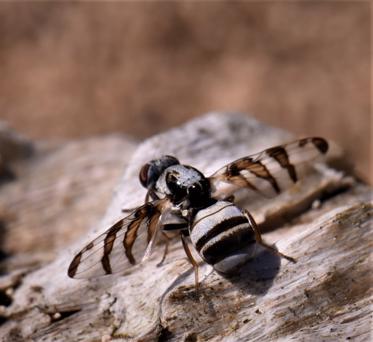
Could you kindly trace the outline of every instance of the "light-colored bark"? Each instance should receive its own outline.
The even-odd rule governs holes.
[[[372,216],[371,190],[366,186],[323,164],[319,164],[294,188],[272,200],[250,195],[245,192],[239,194],[238,203],[249,210],[266,233],[264,237],[281,251],[296,258],[298,264],[292,264],[263,250],[233,277],[227,279],[218,274],[208,265],[201,263],[201,289],[196,295],[193,272],[177,239],[173,241],[165,262],[157,267],[163,253],[163,246],[157,246],[151,259],[136,267],[126,276],[113,276],[90,280],[75,280],[67,278],[66,271],[73,254],[122,215],[121,209],[136,206],[143,202],[145,191],[138,182],[138,170],[142,164],[163,154],[176,155],[181,162],[193,165],[208,175],[226,163],[237,158],[292,139],[289,133],[266,126],[254,120],[235,115],[212,113],[143,142],[133,154],[106,213],[98,225],[88,218],[87,213],[79,210],[60,210],[50,217],[46,216],[55,199],[62,200],[61,192],[56,193],[51,189],[16,199],[25,189],[13,190],[22,183],[22,179],[0,191],[21,208],[31,207],[27,213],[31,224],[28,228],[20,211],[16,214],[22,224],[14,223],[8,233],[22,238],[22,232],[47,236],[50,240],[62,230],[67,242],[55,245],[51,250],[59,252],[52,262],[21,269],[13,267],[10,274],[0,279],[0,287],[12,300],[12,304],[1,308],[0,313],[4,318],[0,334],[4,341],[95,341],[112,339],[142,341],[205,341],[342,340],[347,338],[357,341],[369,340],[371,301],[369,266]],[[110,152],[110,145],[99,153],[94,153],[95,146],[101,146],[98,139],[87,143],[86,167],[74,167],[78,152],[64,153],[49,151],[49,167],[36,169],[41,162],[30,165],[29,186],[38,177],[63,184],[74,183],[64,195],[73,190],[72,201],[88,209],[93,197],[97,198],[96,209],[110,190],[98,183],[112,184],[114,175],[110,169],[110,156],[123,154],[124,141],[114,145],[119,150]],[[62,174],[56,169],[55,177],[49,177],[58,154],[60,163],[68,163],[73,166]],[[93,228],[86,235],[80,227],[78,235],[71,226],[77,222],[88,222]],[[85,191],[80,198],[75,191],[80,187],[78,180],[83,182]],[[46,217],[50,220],[40,228],[36,224]],[[33,258],[31,247],[22,252]],[[109,166],[98,168],[100,176],[94,172],[96,165]],[[34,199],[41,204],[39,208],[33,207]],[[2,207],[7,207],[3,199]],[[40,178],[37,188],[41,187]]]

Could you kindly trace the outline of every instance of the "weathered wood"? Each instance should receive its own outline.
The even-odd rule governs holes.
[[[4,317],[0,335],[5,342],[29,339],[39,341],[93,341],[110,339],[144,341],[211,341],[335,340],[348,339],[359,341],[368,340],[370,325],[369,242],[372,237],[371,224],[372,220],[371,189],[321,163],[297,186],[273,200],[250,196],[245,192],[239,194],[237,203],[249,209],[260,225],[268,242],[275,243],[279,250],[296,258],[298,262],[294,265],[265,251],[259,251],[257,256],[233,277],[227,279],[213,271],[210,266],[201,263],[202,284],[199,294],[195,294],[193,273],[178,240],[173,241],[165,262],[157,267],[164,249],[159,245],[150,261],[136,267],[125,277],[113,276],[90,280],[72,280],[67,277],[66,270],[75,252],[122,215],[121,209],[141,204],[146,193],[138,181],[138,170],[143,163],[162,154],[174,154],[184,163],[191,164],[209,175],[228,161],[292,139],[289,133],[266,126],[254,120],[235,115],[213,113],[143,142],[134,153],[105,216],[96,226],[91,220],[92,230],[80,238],[69,227],[63,234],[72,234],[76,241],[68,249],[62,244],[54,247],[59,253],[55,260],[44,266],[37,265],[25,274],[13,268],[13,274],[2,277],[2,288],[12,300],[11,305],[2,308],[0,314]],[[73,221],[67,212],[52,217],[42,232],[51,237]],[[103,160],[102,154],[87,153],[87,163],[93,166]],[[87,189],[82,204],[93,196],[102,197],[105,193]],[[74,173],[89,184],[91,173],[84,175],[82,169],[76,168]],[[47,192],[37,200],[53,205],[51,193]],[[43,217],[49,211],[45,204],[38,209],[37,215]],[[38,232],[33,220],[33,227],[21,226],[23,231]],[[31,204],[33,197],[31,193],[24,204],[21,199],[19,206]],[[114,176],[102,170],[102,180]],[[11,198],[20,194],[19,190],[6,193]],[[73,213],[77,221],[83,214],[78,211]],[[52,166],[54,152],[50,152],[50,162]],[[68,152],[61,160],[70,159]],[[30,181],[35,178],[35,173],[30,173]],[[18,230],[16,222],[11,229]],[[32,219],[33,207],[28,214]],[[32,247],[26,251],[32,255]]]

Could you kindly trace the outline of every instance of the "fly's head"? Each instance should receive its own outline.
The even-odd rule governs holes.
[[[139,173],[139,179],[142,185],[149,190],[154,189],[156,183],[164,171],[168,168],[173,165],[179,165],[179,160],[172,156],[166,155],[158,159],[154,159],[142,166]]]

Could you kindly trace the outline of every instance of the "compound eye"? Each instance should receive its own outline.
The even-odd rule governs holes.
[[[150,164],[148,163],[144,165],[143,165],[139,173],[139,179],[142,185],[143,185],[146,189],[148,184],[149,172]]]

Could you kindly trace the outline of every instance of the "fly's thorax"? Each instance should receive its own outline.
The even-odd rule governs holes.
[[[160,176],[155,186],[156,192],[165,194],[165,195],[170,197],[171,201],[176,204],[181,204],[182,209],[199,208],[206,206],[206,203],[209,203],[211,199],[210,183],[200,171],[190,166],[177,164],[179,165],[173,165],[167,168]]]
[[[230,202],[222,201],[217,202],[197,212],[190,227],[190,238],[195,248],[204,260],[215,267],[221,265],[221,269],[226,271],[230,267],[242,261],[243,257],[249,255],[252,248],[255,244],[255,239],[254,234],[246,217],[239,208]]]

